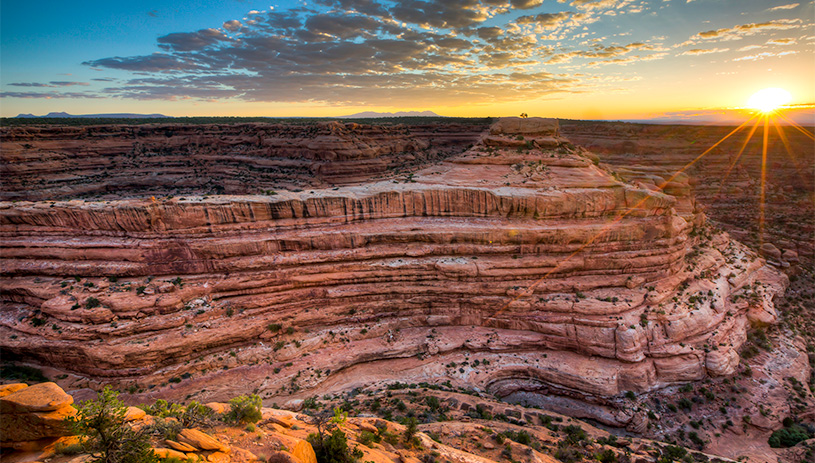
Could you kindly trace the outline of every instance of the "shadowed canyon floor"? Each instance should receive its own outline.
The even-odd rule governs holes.
[[[685,439],[685,426],[723,456],[753,455],[771,462],[778,454],[766,445],[767,436],[789,415],[811,420],[810,364],[805,351],[813,341],[806,321],[778,323],[775,301],[796,314],[811,308],[811,271],[798,259],[811,259],[806,225],[768,229],[781,249],[764,258],[707,222],[703,206],[693,197],[694,171],[668,180],[684,163],[675,156],[660,164],[643,155],[639,168],[622,149],[597,149],[599,156],[575,144],[617,147],[616,125],[588,141],[588,129],[545,119],[506,118],[485,130],[475,125],[383,127],[333,123],[296,127],[258,125],[3,129],[3,170],[15,179],[1,186],[6,202],[0,203],[2,262],[0,335],[5,358],[39,366],[77,397],[108,383],[128,392],[128,400],[222,400],[256,391],[266,402],[297,408],[308,398],[363,388],[384,389],[395,381],[436,384],[441,382],[659,438]],[[704,407],[732,411],[697,425]],[[792,276],[796,300],[780,299],[789,283],[783,264]],[[739,353],[751,347],[758,350],[745,362]],[[773,405],[773,414],[757,407],[760,400]],[[742,440],[761,445],[733,444],[735,429]],[[673,406],[684,393],[691,406]],[[702,199],[715,199],[706,186]],[[715,215],[731,210],[707,207]]]

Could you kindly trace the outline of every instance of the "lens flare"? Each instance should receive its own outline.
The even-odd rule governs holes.
[[[757,92],[750,97],[747,103],[748,108],[759,110],[764,113],[769,113],[790,102],[792,98],[789,92],[780,88],[766,88]]]

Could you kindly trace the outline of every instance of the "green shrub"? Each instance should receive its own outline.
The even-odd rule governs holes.
[[[795,446],[800,442],[810,438],[810,433],[800,425],[794,424],[790,426],[773,432],[768,441],[769,445],[774,448],[785,448]]]
[[[358,437],[358,441],[363,445],[368,447],[372,447],[372,444],[375,443],[381,442],[381,436],[380,436],[369,431],[362,431]]]
[[[336,427],[331,434],[325,436],[321,434],[315,433],[309,434],[307,440],[311,443],[316,455],[317,463],[354,463],[360,459],[364,454],[356,448],[352,450],[348,446],[347,438],[344,432]]]
[[[118,398],[118,393],[107,387],[98,395],[97,401],[84,401],[79,407],[76,415],[67,419],[68,424],[73,432],[78,435],[87,437],[83,444],[87,453],[93,454],[94,462],[103,463],[154,463],[159,461],[152,451],[149,436],[145,431],[135,431],[125,423],[125,416],[127,408]]]
[[[234,398],[229,401],[230,407],[230,411],[225,414],[224,421],[231,423],[256,423],[261,420],[262,416],[261,410],[262,404],[260,397],[254,393],[250,395],[244,395]]]
[[[101,302],[97,298],[93,297],[90,297],[86,299],[85,304],[85,308],[88,309],[92,309],[101,306]]]
[[[604,451],[596,455],[595,458],[602,463],[617,463],[618,459],[617,455],[613,450],[609,449],[605,449]]]

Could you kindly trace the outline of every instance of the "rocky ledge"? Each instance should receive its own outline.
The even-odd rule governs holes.
[[[784,291],[787,279],[725,233],[709,228],[689,195],[688,178],[676,177],[657,188],[635,186],[597,165],[596,156],[561,137],[554,119],[499,119],[472,149],[403,177],[348,186],[257,196],[200,196],[103,201],[0,202],[2,257],[0,348],[19,361],[52,367],[64,387],[74,389],[112,383],[130,391],[134,400],[183,397],[211,402],[254,390],[267,401],[295,406],[306,397],[395,381],[452,383],[618,426],[642,429],[648,417],[613,407],[615,398],[627,391],[643,392],[678,383],[734,373],[748,326],[775,322],[774,296]]]

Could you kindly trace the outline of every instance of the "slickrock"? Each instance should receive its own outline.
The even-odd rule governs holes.
[[[181,461],[187,460],[187,455],[179,451],[171,449],[165,448],[153,448],[153,453],[154,453],[161,458],[175,458]]]
[[[308,441],[300,440],[291,451],[291,455],[300,463],[317,463],[316,455],[311,444]]]
[[[65,419],[75,415],[76,411],[71,405],[74,399],[54,383],[48,382],[21,388],[10,394],[0,397],[0,446],[7,447],[14,442],[31,441],[51,437],[68,436],[69,432]],[[15,384],[12,389],[20,386]]]
[[[225,453],[229,453],[230,449],[229,446],[223,444],[213,437],[197,429],[182,429],[178,435],[178,442],[182,444],[187,444],[197,449],[206,450],[216,450]]]
[[[0,203],[0,235],[2,239],[0,347],[28,362],[53,366],[81,378],[149,391],[152,397],[224,400],[254,389],[268,402],[297,404],[307,397],[390,381],[448,382],[489,391],[511,400],[535,400],[557,410],[575,409],[611,425],[627,425],[635,417],[615,411],[608,400],[626,391],[647,391],[675,383],[733,374],[749,323],[775,321],[772,297],[784,288],[785,278],[747,248],[705,225],[704,216],[690,195],[689,178],[678,178],[662,192],[645,181],[629,181],[597,165],[592,154],[560,137],[556,120],[503,119],[470,150],[425,167],[404,178],[262,196],[191,196],[94,202],[82,200]]]

